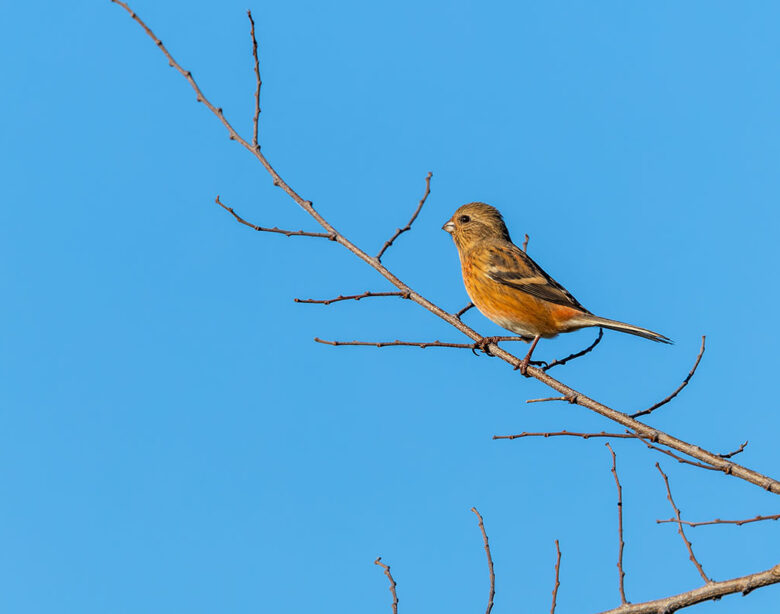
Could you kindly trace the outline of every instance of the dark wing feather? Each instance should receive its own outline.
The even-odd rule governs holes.
[[[589,313],[567,290],[552,278],[524,252],[515,245],[511,244],[504,246],[490,246],[487,260],[488,268],[486,272],[489,277],[499,283],[552,303],[578,309],[584,312]]]

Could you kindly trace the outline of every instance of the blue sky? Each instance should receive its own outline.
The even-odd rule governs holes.
[[[563,552],[558,612],[600,611],[618,604],[615,494],[609,453],[600,440],[491,440],[493,435],[525,431],[611,429],[610,423],[578,406],[524,402],[550,392],[493,359],[460,350],[326,347],[311,339],[464,340],[458,332],[412,303],[390,298],[322,306],[294,304],[293,299],[392,289],[376,273],[333,243],[253,233],[213,204],[217,194],[255,224],[317,230],[245,151],[235,145],[127,14],[107,1],[84,3],[5,3],[0,40],[3,193],[0,251],[3,334],[0,356],[0,605],[8,612],[388,612],[390,599],[376,556],[393,566],[402,612],[482,611],[489,583],[473,505],[483,512],[498,575],[495,612],[548,611],[557,538]],[[677,342],[670,347],[611,332],[590,356],[550,373],[618,410],[636,411],[667,395],[689,371],[704,333],[709,346],[691,386],[647,422],[709,449],[726,452],[749,440],[740,462],[778,477],[775,320],[780,144],[780,44],[776,3],[674,2],[311,2],[257,3],[137,0],[132,5],[245,136],[250,132],[254,90],[246,8],[256,15],[263,78],[261,138],[264,152],[284,177],[355,243],[373,254],[414,209],[432,170],[432,192],[415,226],[387,254],[383,261],[413,288],[452,312],[466,303],[454,247],[439,227],[461,203],[479,199],[500,207],[516,240],[530,234],[530,254],[594,313],[659,330]],[[694,588],[701,583],[673,526],[654,523],[671,514],[654,462],[661,461],[685,518],[700,520],[777,513],[777,498],[736,479],[678,464],[633,441],[617,441],[618,468],[624,488],[626,591],[635,603]],[[718,581],[778,564],[777,526],[759,525],[700,528],[688,532],[705,570]],[[779,596],[774,587],[697,608],[702,612],[767,612]],[[539,358],[558,357],[591,342],[594,331],[583,331],[539,344]],[[464,321],[486,335],[502,331],[473,310]]]

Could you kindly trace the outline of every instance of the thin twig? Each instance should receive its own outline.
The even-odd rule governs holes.
[[[253,121],[253,138],[252,143],[255,148],[259,148],[258,135],[258,130],[260,110],[260,94],[262,82],[259,69],[258,48],[255,32],[255,23],[251,14],[251,10],[247,10],[247,14],[251,24],[252,51],[254,60],[254,68],[256,79],[255,104],[255,111]]]
[[[489,597],[486,612],[486,614],[490,614],[493,607],[493,602],[495,594],[495,577],[492,557],[482,517],[475,507],[472,507],[471,510],[478,518],[479,527],[482,534],[488,564],[490,583]]]
[[[524,236],[524,240],[522,244],[522,251],[527,253],[527,249],[529,240],[529,235],[526,233]]]
[[[412,225],[418,216],[430,193],[430,181],[432,177],[432,172],[428,172],[425,181],[426,186],[424,194],[408,223],[402,228],[398,228],[388,241],[387,240],[375,258],[380,262],[382,257],[385,252],[401,234],[410,230]]]
[[[612,456],[612,466],[611,471],[615,479],[618,495],[618,500],[617,504],[618,508],[619,544],[619,553],[617,565],[619,572],[619,588],[621,599],[621,603],[627,603],[624,586],[624,581],[625,573],[623,567],[623,553],[625,544],[623,534],[623,518],[622,495],[622,488],[618,476],[616,468],[616,455],[609,442],[605,444]]]
[[[464,314],[475,306],[472,302],[468,302],[470,303],[454,314],[452,315],[459,320]]]
[[[288,237],[293,236],[301,236],[322,238],[326,238],[330,240],[335,240],[335,235],[328,233],[309,232],[301,230],[295,231],[280,229],[276,227],[270,228],[255,225],[247,221],[240,216],[230,207],[221,202],[219,196],[216,196],[215,202],[230,213],[238,222],[251,228],[258,231],[283,234]]]
[[[557,601],[557,595],[560,584],[559,574],[560,572],[561,555],[561,551],[559,547],[559,542],[556,538],[555,543],[557,554],[557,558],[555,566],[555,581],[554,588],[552,592],[552,602],[550,614],[555,614],[555,612]]]
[[[550,397],[538,398],[530,399],[526,400],[526,403],[551,402],[549,401],[569,401],[569,398],[562,396],[556,397]]]
[[[727,520],[717,519],[710,521],[693,522],[689,521],[681,520],[682,524],[692,527],[721,524],[732,524],[738,526],[746,524],[768,520],[776,520],[780,519],[780,514],[773,515],[765,515],[767,516],[758,515],[752,518],[737,520]],[[663,523],[678,522],[675,518],[660,520],[655,520],[659,524]]]
[[[572,354],[562,359],[557,359],[541,369],[545,372],[549,371],[551,368],[565,364],[570,361],[585,355],[593,350],[601,341],[603,337],[603,329],[599,328],[599,332],[597,337],[592,344],[583,350]]]
[[[736,449],[732,452],[725,454],[718,454],[719,458],[727,459],[732,457],[743,452],[748,444],[747,440]]]
[[[398,610],[398,599],[396,589],[396,583],[393,578],[390,572],[390,566],[385,564],[381,562],[381,557],[378,557],[373,563],[383,568],[385,574],[389,580],[390,584],[390,588],[389,589],[391,593],[393,598],[392,607],[393,614],[397,614]]]
[[[410,299],[451,325],[476,342],[483,338],[479,333],[411,288],[375,259],[338,232],[317,210],[312,202],[303,198],[280,176],[261,151],[239,135],[225,116],[222,110],[211,103],[205,96],[190,72],[177,63],[162,42],[129,6],[121,0],[110,0],[122,7],[153,41],[165,56],[171,66],[177,70],[191,86],[197,97],[217,118],[227,130],[230,138],[243,146],[256,158],[269,174],[275,186],[279,187],[299,206],[317,221],[326,232],[322,235],[340,244],[358,258],[370,266],[401,291],[410,293]],[[551,377],[539,368],[528,367],[526,375],[534,378],[565,396],[576,397],[577,404],[609,419],[647,438],[704,462],[709,463],[724,473],[749,482],[775,494],[780,494],[780,482],[749,468],[719,457],[714,453],[633,419],[627,415],[576,391],[570,387]],[[487,347],[491,353],[513,367],[519,367],[523,360],[494,344]]]
[[[711,465],[693,461],[683,458],[671,451],[657,447],[641,436],[637,436],[637,439],[641,440],[647,447],[662,453],[678,461],[679,463],[688,464],[692,466],[714,471],[718,471],[720,469]]]
[[[558,432],[526,432],[514,435],[493,436],[493,439],[515,439],[527,437],[542,437],[547,438],[551,437],[564,436],[578,437],[583,439],[598,438],[616,438],[637,439],[643,442],[648,448],[662,453],[678,461],[678,462],[713,471],[723,471],[723,469],[707,464],[701,463],[683,458],[669,450],[658,447],[654,445],[647,439],[635,433],[609,433],[605,432],[593,433],[571,432],[565,430]],[[567,401],[570,403],[576,403],[578,398],[568,397],[550,397],[541,399],[531,399],[526,402],[559,401]]]
[[[424,349],[430,347],[436,347],[466,349],[475,350],[484,348],[480,342],[470,344],[442,342],[437,340],[432,342],[415,342],[395,340],[396,341],[382,342],[348,341],[333,341],[325,340],[315,337],[314,341],[320,343],[333,346],[365,346],[383,348],[381,347],[399,346],[418,347]],[[521,337],[497,337],[492,339],[495,341],[518,341],[525,340]]]
[[[668,403],[678,395],[688,384],[695,373],[705,350],[705,342],[706,336],[702,335],[701,347],[694,364],[692,368],[686,377],[677,389],[665,398],[647,409],[631,414],[632,419],[641,416],[646,415],[651,413],[662,406]]]
[[[673,499],[668,478],[666,474],[662,470],[659,463],[656,463],[655,465],[663,478],[667,492],[667,497],[674,511],[677,525],[678,525],[678,531],[684,542],[688,551],[690,560],[692,561],[704,581],[709,584],[713,581],[706,575],[701,565],[696,558],[693,552],[691,543],[685,535],[682,524],[680,511]]]
[[[389,297],[396,296],[405,299],[409,298],[408,294],[401,292],[370,292],[368,291],[361,294],[344,296],[343,294],[335,298],[322,300],[314,299],[305,299],[295,298],[294,302],[298,303],[313,304],[318,304],[329,305],[336,302],[350,300],[358,301],[364,298],[371,297]]]
[[[565,430],[558,432],[523,432],[519,434],[511,435],[494,435],[493,440],[503,439],[507,439],[511,440],[520,438],[533,437],[540,437],[547,438],[561,436],[568,436],[586,439],[595,438],[637,438],[636,435],[628,433],[608,433],[606,432],[592,433],[570,432]],[[562,400],[566,400],[564,397]]]

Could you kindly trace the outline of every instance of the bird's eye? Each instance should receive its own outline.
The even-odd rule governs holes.
[[[470,217],[467,215],[461,215],[458,219],[459,222],[464,224],[469,222],[470,221]]]

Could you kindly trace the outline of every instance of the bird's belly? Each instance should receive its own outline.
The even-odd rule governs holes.
[[[567,323],[578,311],[568,307],[552,303],[515,289],[507,287],[485,276],[463,276],[470,281],[466,283],[466,289],[472,301],[482,314],[498,325],[518,335],[529,337],[540,336],[549,338],[573,328]]]

